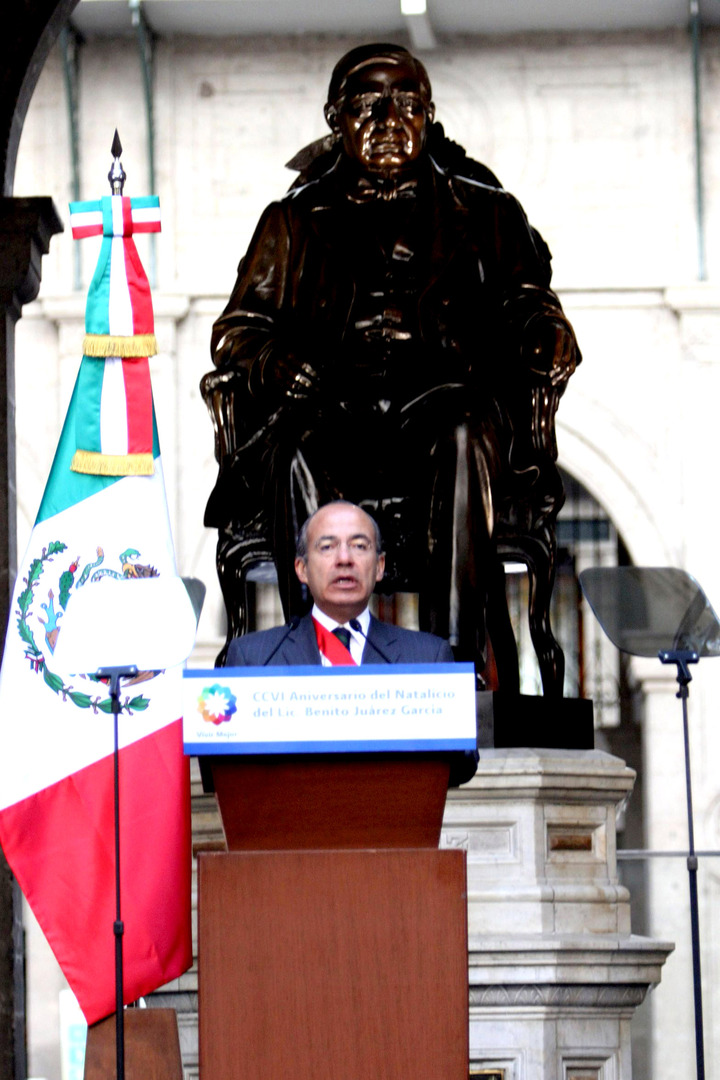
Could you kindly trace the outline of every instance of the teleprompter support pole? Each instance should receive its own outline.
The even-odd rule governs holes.
[[[692,796],[687,699],[689,695],[688,685],[692,678],[688,666],[699,661],[698,653],[684,650],[661,650],[658,655],[663,664],[675,664],[677,669],[678,697],[682,701],[688,829],[688,851],[687,864],[689,883],[695,1024],[696,1058],[697,1080],[705,1080],[703,1016],[700,945],[699,914],[697,879],[698,860],[695,850]]]

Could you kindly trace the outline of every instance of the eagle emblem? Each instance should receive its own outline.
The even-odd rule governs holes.
[[[72,593],[106,577],[121,579],[155,577],[159,576],[157,569],[141,562],[141,553],[133,547],[126,548],[117,558],[117,570],[113,564],[105,564],[105,550],[99,546],[95,548],[95,559],[84,564],[80,556],[64,561],[67,545],[61,541],[51,541],[31,563],[18,596],[17,624],[19,634],[24,646],[24,655],[34,673],[42,677],[46,685],[64,701],[69,701],[77,707],[107,714],[113,710],[110,696],[105,696],[104,682],[93,675],[78,675],[68,684],[64,677],[52,670],[52,659],[62,627],[62,619]],[[150,699],[141,694],[125,697],[121,710],[131,713],[146,710]],[[155,672],[139,672],[135,678],[124,683],[125,687],[155,678]],[[36,605],[36,592],[44,597]],[[75,678],[83,682],[75,684]]]

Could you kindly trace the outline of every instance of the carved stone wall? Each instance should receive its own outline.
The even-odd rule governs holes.
[[[634,773],[619,759],[598,751],[516,750],[481,750],[478,772],[470,783],[449,793],[443,828],[443,845],[467,850],[471,1068],[503,1070],[503,1080],[567,1080],[576,1069],[583,1080],[630,1080],[632,1073],[630,1020],[650,989],[658,983],[672,944],[631,934],[628,891],[619,883],[616,856],[616,818],[633,788]]]

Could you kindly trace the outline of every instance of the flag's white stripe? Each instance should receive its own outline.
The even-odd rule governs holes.
[[[102,210],[95,210],[93,211],[82,211],[72,212],[70,216],[71,228],[103,225]]]
[[[111,242],[111,270],[109,304],[109,333],[114,336],[131,336],[133,332],[133,315],[127,279],[125,260],[125,253],[121,228],[119,236],[114,236]]]
[[[77,583],[84,568],[98,559],[97,549],[102,547],[103,559],[99,568],[121,572],[120,553],[131,547],[140,552],[137,562],[152,565],[162,573],[176,573],[160,464],[158,460],[153,477],[127,477],[35,527],[15,588],[0,679],[0,699],[2,703],[3,752],[0,756],[0,810],[113,753],[112,716],[78,707],[47,687],[41,673],[33,672],[18,630],[18,595],[24,588],[30,562],[54,541],[64,542],[68,548],[49,563],[35,584],[28,622],[39,648],[47,652],[49,669],[54,672],[51,653],[46,648],[44,624],[47,616],[41,605],[58,606],[58,576],[78,557]],[[142,694],[151,700],[146,711],[121,714],[120,746],[128,745],[173,721],[181,715],[180,671],[174,671],[127,689],[127,697]],[[105,699],[108,690],[88,680],[59,673],[67,687]],[[83,588],[94,587],[90,580]]]
[[[111,208],[113,227],[113,236],[123,236],[124,230],[123,217],[122,196],[111,196]]]
[[[133,223],[148,222],[160,222],[160,209],[157,205],[156,207],[132,208],[131,212]]]
[[[125,455],[128,451],[128,427],[126,393],[121,358],[109,357],[104,360],[104,370],[101,400],[100,427],[101,451],[106,454]]]

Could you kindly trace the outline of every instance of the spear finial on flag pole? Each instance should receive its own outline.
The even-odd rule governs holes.
[[[113,195],[122,195],[127,176],[120,160],[122,153],[122,146],[117,129],[115,129],[111,150],[113,161],[108,177]]]

